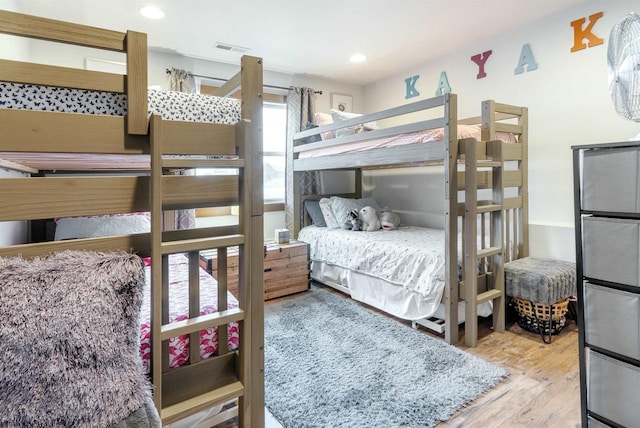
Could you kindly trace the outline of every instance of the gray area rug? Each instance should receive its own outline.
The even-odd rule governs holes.
[[[352,301],[315,287],[301,296],[265,307],[265,400],[268,408],[285,428],[311,427],[352,428],[433,427],[498,383],[508,375],[505,370],[384,316],[372,312]]]

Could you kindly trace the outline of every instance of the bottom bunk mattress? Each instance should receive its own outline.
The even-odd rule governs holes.
[[[189,259],[182,254],[169,255],[169,323],[189,319]],[[151,363],[150,280],[150,271],[151,259],[145,258],[145,288],[143,304],[141,311],[140,352],[145,370],[149,372]],[[200,289],[200,315],[204,315],[218,312],[217,303],[218,289],[216,280],[200,267],[199,271]],[[189,360],[189,335],[184,335],[169,339],[169,367],[174,368],[186,364]],[[200,357],[205,358],[215,355],[218,349],[218,340],[217,327],[200,331]],[[228,348],[234,350],[238,348],[239,340],[239,327],[237,321],[228,325]],[[238,301],[231,293],[227,293],[228,308],[238,308]]]
[[[311,278],[324,283],[335,283],[349,289],[351,297],[400,318],[414,320],[435,316],[445,318],[441,306],[445,283],[445,235],[444,230],[410,226],[395,230],[380,230],[372,232],[359,232],[324,227],[308,226],[299,231],[298,239],[310,244],[310,258],[312,262]],[[479,316],[487,316],[491,314],[491,306],[487,303],[478,306]]]

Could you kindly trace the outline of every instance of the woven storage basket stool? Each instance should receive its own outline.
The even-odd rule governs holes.
[[[514,299],[519,318],[518,323],[522,328],[540,334],[544,343],[551,343],[552,335],[560,333],[565,324],[565,315],[568,309],[569,297],[576,295],[576,272],[575,263],[549,259],[526,257],[505,264],[505,286],[506,294]]]

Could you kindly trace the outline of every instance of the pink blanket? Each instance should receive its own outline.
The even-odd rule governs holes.
[[[181,254],[169,255],[169,299],[170,305],[169,318],[170,322],[180,321],[188,318],[189,308],[188,258]],[[140,352],[145,370],[149,373],[151,360],[150,319],[150,259],[145,259],[145,275],[146,279],[144,299],[141,314]],[[217,282],[205,271],[200,268],[200,315],[204,315],[218,312],[217,305]],[[189,358],[189,336],[185,335],[169,339],[169,367],[174,368],[186,364]],[[206,358],[216,354],[218,347],[218,340],[217,327],[200,331],[200,358]],[[238,322],[228,324],[228,343],[229,349],[237,349],[239,342],[239,333]],[[238,301],[232,294],[228,293],[228,308],[238,308]]]

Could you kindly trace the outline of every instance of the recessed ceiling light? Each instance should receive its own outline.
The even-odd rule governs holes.
[[[149,6],[144,6],[140,8],[140,14],[147,18],[152,19],[161,19],[165,17],[165,13],[159,8],[155,6],[147,5]]]
[[[367,59],[365,55],[358,53],[353,55],[350,58],[350,62],[354,63],[358,63],[366,61],[366,59]]]

